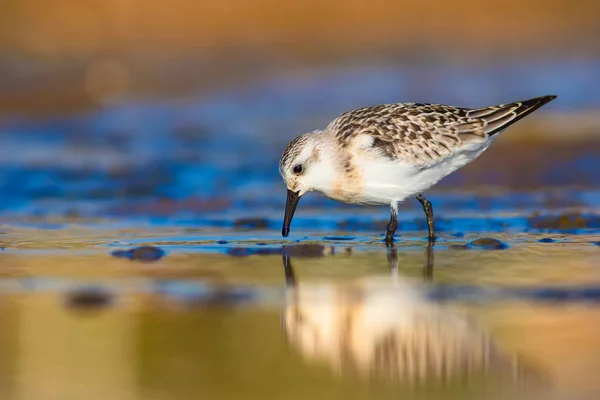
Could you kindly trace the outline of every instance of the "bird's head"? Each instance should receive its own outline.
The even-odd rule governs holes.
[[[280,174],[287,187],[287,199],[282,234],[285,238],[289,233],[289,228],[297,205],[301,196],[310,191],[327,192],[335,174],[335,170],[332,158],[332,148],[327,136],[322,130],[310,133],[299,135],[288,144],[281,157],[279,165]]]

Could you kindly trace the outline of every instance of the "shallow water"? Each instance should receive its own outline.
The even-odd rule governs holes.
[[[298,240],[281,240],[276,231],[223,228],[182,229],[177,227],[119,228],[111,221],[88,225],[72,222],[52,231],[29,227],[4,227],[2,237],[0,294],[2,393],[4,399],[65,398],[173,399],[196,398],[200,394],[209,398],[396,398],[400,392],[407,398],[452,398],[511,397],[593,398],[600,390],[595,372],[600,366],[600,275],[598,271],[600,229],[584,228],[575,233],[532,231],[525,233],[481,232],[444,232],[429,252],[422,232],[403,231],[393,250],[386,249],[377,230],[359,232],[300,229],[291,235]],[[145,252],[148,261],[115,257],[111,252],[154,245],[166,253]],[[504,249],[482,250],[468,244],[481,237],[492,237],[504,243]]]

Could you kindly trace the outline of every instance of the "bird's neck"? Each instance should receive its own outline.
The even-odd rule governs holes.
[[[321,193],[327,197],[338,201],[349,202],[348,196],[349,194],[347,189],[351,187],[354,182],[350,182],[348,174],[349,170],[348,165],[348,160],[339,147],[339,145],[334,136],[325,131],[317,133],[320,136],[319,141],[319,147],[316,149],[318,153],[318,168],[312,178],[313,186],[313,190]]]

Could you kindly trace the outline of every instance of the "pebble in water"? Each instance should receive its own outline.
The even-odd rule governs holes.
[[[67,307],[78,309],[87,309],[85,310],[102,308],[108,306],[112,303],[112,297],[109,292],[96,288],[79,288],[66,293],[66,298],[65,303]]]
[[[539,239],[538,242],[543,243],[551,243],[555,242],[555,240],[551,238],[546,237],[546,238]]]
[[[165,255],[165,251],[157,247],[151,246],[142,246],[133,249],[127,250],[117,250],[110,253],[115,257],[126,258],[131,260],[135,260],[145,262],[150,262],[158,260]]]
[[[508,248],[508,245],[499,240],[492,238],[481,238],[471,241],[469,244],[470,247],[473,248],[488,250],[500,250]]]
[[[461,245],[455,244],[449,246],[449,249],[458,250],[467,250],[471,249],[488,250],[501,250],[506,249],[510,246],[499,240],[492,238],[480,238],[472,241],[466,244]]]

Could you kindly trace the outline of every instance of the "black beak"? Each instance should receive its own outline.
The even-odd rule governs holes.
[[[299,190],[298,192],[294,192],[288,189],[287,192],[287,198],[284,217],[282,232],[282,236],[286,238],[289,234],[290,229],[290,225],[296,209],[298,203],[300,199]]]

